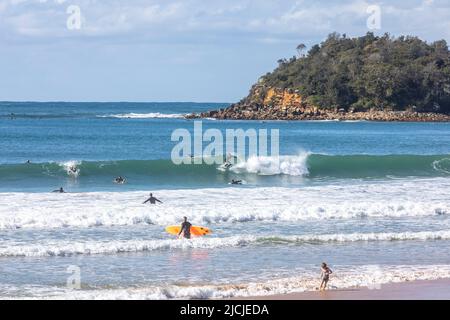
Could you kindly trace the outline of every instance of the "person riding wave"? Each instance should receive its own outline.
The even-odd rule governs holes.
[[[120,176],[116,178],[115,179],[115,183],[120,184],[121,184],[125,183],[125,179],[121,176]]]

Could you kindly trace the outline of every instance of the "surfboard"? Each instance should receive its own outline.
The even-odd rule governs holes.
[[[192,236],[197,237],[208,235],[212,234],[211,230],[208,228],[200,226],[191,226],[191,230],[190,228],[191,234]],[[169,226],[165,228],[166,232],[173,235],[178,235],[181,229],[181,226]]]

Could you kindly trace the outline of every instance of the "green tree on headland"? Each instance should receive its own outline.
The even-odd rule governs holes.
[[[445,40],[428,43],[412,36],[392,37],[388,34],[376,37],[372,32],[357,38],[350,38],[334,33],[319,45],[315,45],[305,54],[301,54],[305,49],[304,45],[297,46],[299,57],[278,60],[279,66],[272,72],[265,75],[260,82],[268,87],[287,88],[296,90],[313,104],[323,108],[342,108],[346,110],[365,111],[370,109],[391,110],[415,110],[421,112],[433,112],[450,113],[450,56],[448,46]]]

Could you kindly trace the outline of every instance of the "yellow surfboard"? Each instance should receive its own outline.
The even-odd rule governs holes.
[[[208,235],[212,234],[211,230],[208,228],[200,226],[191,226],[191,227],[190,231],[192,236],[197,237]],[[181,229],[181,226],[169,226],[165,228],[166,232],[173,235],[178,235]]]

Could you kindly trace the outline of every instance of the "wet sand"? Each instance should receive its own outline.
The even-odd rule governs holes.
[[[409,282],[385,284],[377,289],[370,289],[365,287],[323,291],[295,293],[289,294],[266,296],[238,298],[246,300],[450,300],[450,278],[437,280],[427,281],[420,280]]]

